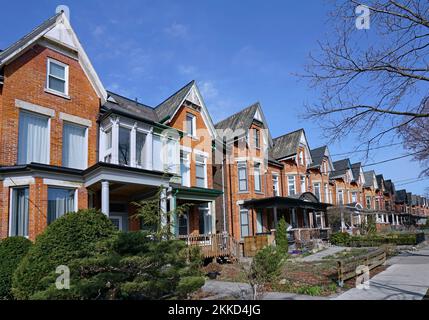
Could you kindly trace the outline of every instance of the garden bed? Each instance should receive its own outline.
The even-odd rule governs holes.
[[[369,235],[361,236],[351,236],[347,233],[336,233],[331,236],[331,241],[333,244],[346,246],[353,247],[378,247],[383,245],[387,245],[391,244],[396,245],[416,245],[424,241],[425,241],[425,234],[422,232],[413,233],[407,232],[394,232],[396,233],[380,234]]]

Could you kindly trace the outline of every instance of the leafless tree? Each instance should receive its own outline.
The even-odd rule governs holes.
[[[428,87],[429,81],[429,1],[425,0],[348,0],[334,0],[329,22],[332,31],[323,42],[319,42],[319,50],[315,53],[310,54],[310,60],[302,76],[309,79],[310,87],[320,92],[320,100],[314,104],[307,105],[304,117],[318,122],[324,133],[331,141],[340,139],[353,133],[360,142],[359,147],[364,144],[369,151],[371,145],[383,143],[388,139],[404,138],[404,147],[413,152],[416,160],[423,161],[429,159],[428,140],[429,108],[426,107],[429,97]],[[369,29],[360,29],[356,23],[360,18],[361,5],[369,10]],[[423,172],[429,175],[429,168]]]

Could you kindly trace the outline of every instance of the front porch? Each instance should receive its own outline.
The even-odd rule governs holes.
[[[326,210],[329,205],[322,203],[311,193],[307,192],[296,198],[288,197],[274,197],[259,199],[245,200],[242,206],[255,212],[256,220],[256,231],[253,235],[268,233],[275,233],[277,226],[279,220],[283,217],[289,226],[288,230],[288,235],[290,243],[303,243],[317,239],[328,240],[330,231],[327,218]]]

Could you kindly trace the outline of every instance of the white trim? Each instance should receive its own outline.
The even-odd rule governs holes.
[[[43,180],[43,184],[50,186],[55,186],[67,188],[79,188],[83,187],[83,183],[77,182],[68,181],[62,180],[52,179],[44,178]]]
[[[35,180],[34,177],[28,176],[24,176],[26,177],[21,177],[11,178],[9,177],[4,179],[3,182],[3,187],[14,187],[25,186],[35,184]]]
[[[207,158],[209,157],[209,153],[205,152],[201,150],[197,149],[196,150],[194,147],[193,152],[196,154],[204,157]]]
[[[181,145],[180,146],[180,150],[187,153],[192,153],[192,151],[193,149],[189,147]]]
[[[50,108],[40,106],[32,103],[17,99],[15,99],[15,106],[18,108],[28,111],[46,116],[51,118],[56,116],[55,115],[55,110]]]
[[[118,215],[109,215],[109,217],[107,218],[112,219],[118,219],[119,221],[119,230],[122,231],[123,231],[123,217]]]
[[[92,127],[92,121],[81,117],[65,113],[61,112],[60,111],[59,118],[59,119],[75,124],[76,124],[87,127]]]
[[[12,216],[13,212],[12,204],[13,192],[13,188],[10,188],[9,193],[9,221],[8,226],[9,224],[8,234],[10,238],[12,235]]]

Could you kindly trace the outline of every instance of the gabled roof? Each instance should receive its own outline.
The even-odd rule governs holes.
[[[334,171],[332,172],[331,173],[330,178],[335,179],[335,178],[339,178],[346,174],[349,169],[351,169],[351,164],[349,159],[347,158],[345,159],[344,159],[333,162]]]
[[[373,187],[374,185],[375,172],[374,170],[370,170],[365,172],[364,173],[365,182],[364,187]]]
[[[169,97],[157,106],[154,109],[160,122],[167,124],[173,119],[180,108],[181,108],[185,101],[188,101],[196,105],[201,108],[200,112],[202,116],[203,120],[211,135],[214,139],[217,135],[213,122],[196,83],[195,80],[193,80],[187,84]]]
[[[407,200],[407,193],[405,189],[400,190],[396,191],[395,200],[396,203],[405,203]]]
[[[183,103],[187,95],[190,91],[195,82],[193,79],[192,81],[187,84],[176,92],[174,93],[161,103],[155,107],[155,111],[160,121],[164,121],[164,119],[171,118],[175,112]]]
[[[115,93],[108,91],[108,98],[106,102],[103,106],[104,110],[117,111],[128,114],[132,117],[137,117],[141,118],[155,122],[160,122],[155,111],[153,108]]]
[[[361,171],[362,165],[361,167],[361,162],[359,162],[351,165],[352,173],[354,182],[355,181],[359,181],[359,179]]]
[[[311,157],[313,161],[310,167],[320,167],[322,163],[325,156],[325,154],[327,150],[327,146],[324,146],[320,147],[310,150]]]
[[[0,69],[5,65],[11,62],[29,49],[35,44],[42,40],[52,43],[77,53],[77,57],[90,83],[100,99],[102,104],[106,103],[107,93],[90,61],[77,36],[70,24],[69,20],[64,12],[59,12],[45,21],[29,33],[0,53]]]
[[[299,147],[302,135],[306,136],[303,128],[298,130],[294,131],[273,139],[273,146],[272,151],[274,158],[279,159],[285,158],[291,156],[296,155]]]
[[[5,59],[12,55],[16,51],[23,47],[29,42],[35,38],[40,34],[50,29],[57,24],[57,19],[62,13],[58,13],[46,20],[30,32],[8,47],[2,51],[0,51],[0,67],[5,61]]]

